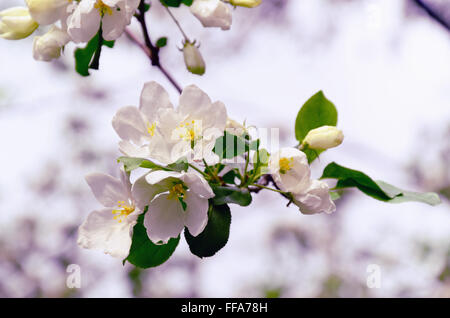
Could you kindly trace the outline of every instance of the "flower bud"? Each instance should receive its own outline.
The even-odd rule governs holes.
[[[333,126],[323,126],[309,131],[302,144],[307,146],[309,149],[323,150],[335,147],[341,144],[343,140],[344,136],[341,130]]]
[[[31,16],[41,25],[49,25],[54,23],[62,18],[66,13],[68,7],[72,1],[66,0],[26,0],[27,5],[30,11]]]
[[[10,40],[17,40],[25,38],[32,34],[36,29],[39,25],[32,19],[28,10],[26,7],[13,7],[0,12],[0,37]]]
[[[185,41],[183,49],[184,59],[187,68],[191,73],[199,75],[203,75],[205,72],[205,63],[200,52],[196,46],[195,45],[195,40],[194,43],[186,42]]]
[[[51,61],[52,59],[56,59],[60,57],[62,48],[65,45],[69,42],[70,38],[66,32],[55,26],[52,27],[47,33],[42,36],[36,36],[33,43],[33,56],[35,60],[42,61]]]
[[[245,126],[234,120],[230,118],[227,118],[225,130],[231,134],[238,136],[242,136],[243,134],[247,133],[247,130]]]
[[[240,6],[249,8],[253,8],[260,5],[262,1],[263,0],[230,0],[229,3],[235,6]]]

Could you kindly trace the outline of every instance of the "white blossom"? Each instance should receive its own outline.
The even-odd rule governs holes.
[[[190,6],[190,10],[193,15],[201,22],[204,27],[219,27],[223,30],[227,30],[230,29],[232,22],[232,14],[230,8],[227,4],[220,0],[194,0],[193,4]]]
[[[313,179],[309,187],[305,192],[298,194],[294,194],[294,203],[299,207],[300,211],[304,214],[312,214],[324,212],[329,214],[335,211],[336,207],[329,194],[329,187],[325,182]]]
[[[83,224],[79,227],[78,236],[78,243],[81,247],[89,249],[98,249],[103,250],[106,254],[123,259],[128,256],[132,240],[133,226],[136,224],[138,215],[143,211],[136,207],[135,200],[131,192],[131,186],[128,175],[123,171],[121,171],[121,177],[118,179],[106,174],[96,173],[86,176],[86,180],[96,198],[105,208],[91,212]]]
[[[132,18],[139,4],[139,0],[81,0],[74,11],[69,17],[67,21],[68,28],[68,32],[74,42],[78,43],[83,42],[87,42],[95,36],[99,30],[101,25],[103,38],[108,41],[116,40],[123,32],[126,26],[130,24]]]
[[[35,20],[41,25],[49,25],[61,20],[64,24],[66,19],[76,5],[76,2],[72,0],[26,0],[26,3],[34,20]]]
[[[144,221],[148,237],[156,244],[163,243],[167,243],[169,239],[178,237],[182,230],[187,227],[192,235],[196,236],[203,231],[208,221],[208,210],[209,206],[208,199],[214,196],[213,192],[207,181],[199,174],[194,172],[181,172],[155,171],[147,174],[137,180],[133,186],[132,191],[133,195],[138,198],[137,202],[137,206],[141,208],[148,206],[148,210],[145,216]]]

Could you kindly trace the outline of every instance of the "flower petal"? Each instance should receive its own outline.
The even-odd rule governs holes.
[[[138,108],[131,106],[127,106],[119,109],[115,115],[112,120],[112,126],[119,136],[121,138],[124,140],[131,141],[137,144],[140,144],[141,140],[146,137],[151,135],[148,134],[146,124],[142,115]]]
[[[98,31],[100,26],[101,18],[100,14],[96,8],[94,8],[96,1],[94,0],[82,0],[67,21],[68,27],[68,33],[72,39],[76,43],[87,42],[95,36]]]
[[[145,84],[141,94],[140,100],[140,104],[139,108],[151,123],[156,120],[158,110],[166,108],[173,109],[173,106],[170,100],[169,96],[167,92],[161,85],[154,81],[152,81]]]
[[[208,199],[214,197],[214,193],[206,180],[199,174],[195,172],[188,172],[183,175],[180,178],[188,187],[190,191],[206,199]]]
[[[313,180],[311,184],[306,193],[295,196],[294,203],[299,207],[300,211],[304,214],[313,214],[323,212],[327,213],[331,213],[335,211],[336,207],[329,194],[329,187],[325,182],[317,180]]]
[[[186,211],[184,211],[179,201],[174,199],[169,199],[168,194],[161,194],[152,201],[149,205],[148,211],[145,216],[144,221],[144,225],[146,228],[149,239],[156,244],[161,242],[166,243],[168,242],[170,238],[175,238],[179,236],[184,227],[185,223]]]
[[[106,254],[123,259],[128,256],[132,240],[132,231],[133,227],[136,223],[135,219],[131,221],[124,221],[121,223],[113,219],[112,209],[103,209],[99,211],[93,211],[79,228],[78,233],[78,238],[77,242],[79,246],[89,249],[98,249],[103,250]]]
[[[136,206],[139,210],[143,211],[147,205],[151,202],[156,195],[160,193],[169,190],[163,186],[150,184],[146,180],[146,174],[136,180],[132,187],[131,193]]]
[[[193,236],[196,236],[203,232],[208,222],[208,210],[209,206],[208,199],[199,196],[191,191],[187,191],[185,197],[185,201],[187,205],[186,213],[185,226],[189,229],[189,233]]]
[[[109,175],[101,173],[93,173],[86,176],[85,178],[93,193],[97,200],[101,203],[106,207],[113,207],[117,205],[118,201],[126,201],[129,199],[128,195],[128,191],[120,180]]]
[[[202,119],[205,114],[213,115],[215,113],[211,114],[211,101],[208,95],[196,86],[195,85],[191,85],[184,88],[180,97],[178,111],[184,116],[188,116],[195,119]]]

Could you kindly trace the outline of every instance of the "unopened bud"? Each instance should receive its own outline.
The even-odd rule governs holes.
[[[307,146],[309,149],[323,150],[331,148],[338,146],[342,143],[344,136],[341,130],[333,126],[323,126],[309,131],[302,144]]]
[[[230,0],[229,3],[235,6],[240,6],[249,8],[253,8],[260,5],[262,1],[263,0]]]
[[[67,33],[56,26],[52,26],[52,27],[47,33],[42,36],[36,36],[33,43],[33,55],[34,59],[41,61],[51,61],[52,59],[56,59],[60,57],[63,46],[67,44],[70,39]]]
[[[199,75],[203,75],[205,72],[205,63],[201,54],[195,43],[185,42],[183,48],[184,60],[187,68],[191,73]]]
[[[0,11],[0,37],[10,40],[17,40],[25,38],[32,34],[36,29],[39,25],[32,19],[28,10],[26,7],[15,7]]]

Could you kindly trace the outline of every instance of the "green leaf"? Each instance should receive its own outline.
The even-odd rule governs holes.
[[[252,197],[248,189],[244,188],[233,187],[215,186],[211,186],[216,196],[212,199],[215,205],[219,205],[232,203],[237,204],[241,206],[246,206],[250,205],[252,201]]]
[[[219,137],[216,141],[215,146],[213,150],[219,157],[221,159],[225,159],[223,158],[230,159],[239,156],[250,150],[256,150],[258,146],[259,142],[258,140],[254,141],[249,141],[244,138],[225,132],[223,137]]]
[[[182,4],[184,4],[187,6],[193,5],[192,4],[193,0],[160,0],[160,1],[164,6],[171,7],[178,7]]]
[[[421,202],[431,205],[436,205],[440,203],[439,196],[435,193],[419,193],[402,190],[383,181],[375,181],[365,174],[359,171],[344,167],[332,162],[325,168],[321,179],[328,178],[338,179],[336,187],[338,189],[353,187],[357,188],[364,193],[378,200],[391,203],[397,203],[410,201]]]
[[[235,184],[235,180],[237,176],[237,174],[235,170],[231,170],[222,176],[222,180],[226,183],[231,184]]]
[[[303,105],[298,114],[296,119],[295,126],[295,131],[296,139],[301,143],[306,136],[309,131],[316,128],[326,125],[331,126],[336,126],[338,116],[337,111],[333,103],[328,100],[324,95],[322,91],[320,91],[313,96]]]
[[[162,169],[162,167],[156,164],[149,160],[143,158],[139,158],[129,157],[122,156],[117,159],[118,162],[123,164],[126,172],[129,172],[140,167],[142,168],[155,169]]]
[[[75,68],[78,73],[83,76],[90,76],[89,69],[99,69],[99,62],[101,51],[102,46],[106,46],[110,48],[114,47],[114,41],[105,41],[102,36],[101,27],[99,31],[88,43],[85,48],[80,48],[76,49],[74,53],[75,61]]]
[[[188,170],[189,166],[189,164],[186,158],[184,157],[179,159],[174,163],[167,165],[167,168],[170,170],[179,172],[186,171]]]
[[[145,213],[147,213],[147,209],[138,217],[137,224],[134,226],[133,231],[132,243],[128,257],[123,262],[127,261],[136,266],[142,268],[147,268],[159,266],[169,259],[178,245],[180,237],[170,239],[167,244],[159,245],[154,244],[148,237],[143,222]]]
[[[167,39],[168,41],[167,37],[163,37],[159,38],[156,42],[156,46],[159,48],[165,47],[167,44]]]
[[[201,258],[213,256],[218,251],[224,247],[228,241],[231,222],[231,214],[228,205],[213,205],[210,200],[210,204],[208,214],[208,222],[203,232],[195,237],[190,234],[187,228],[185,230],[185,237],[191,251],[195,255]]]

